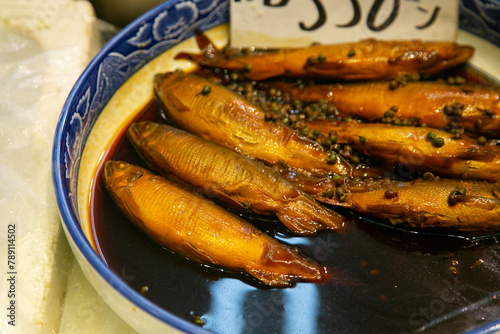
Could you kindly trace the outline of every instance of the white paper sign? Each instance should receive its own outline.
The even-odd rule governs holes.
[[[411,39],[453,41],[456,37],[458,22],[458,0],[230,0],[231,46],[278,47],[307,46],[315,42],[327,44],[355,41],[369,38],[382,39]]]

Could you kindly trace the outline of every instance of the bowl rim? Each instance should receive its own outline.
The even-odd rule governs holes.
[[[70,191],[66,186],[63,179],[65,174],[64,165],[64,136],[70,125],[72,110],[71,105],[77,94],[90,76],[99,66],[105,57],[128,38],[130,34],[137,31],[145,21],[149,21],[154,18],[162,11],[184,0],[168,0],[151,9],[137,18],[121,30],[106,43],[90,61],[73,86],[63,106],[57,122],[53,140],[52,155],[52,180],[61,223],[65,228],[67,236],[72,238],[76,246],[94,270],[118,293],[148,314],[164,323],[184,332],[198,334],[213,333],[169,312],[158,306],[140,294],[128,285],[106,265],[104,260],[98,255],[85,235],[79,223],[79,219],[73,210],[73,206],[68,195]],[[131,75],[140,69],[138,67]]]
[[[68,130],[71,120],[68,116],[72,114],[71,106],[78,93],[89,77],[101,63],[106,56],[127,39],[130,35],[138,30],[145,21],[149,21],[155,17],[162,11],[186,0],[167,0],[144,13],[122,29],[102,47],[85,68],[76,81],[66,99],[56,125],[53,142],[51,162],[52,166],[52,180],[61,223],[66,232],[66,237],[71,237],[75,245],[98,275],[119,294],[141,310],[165,324],[184,332],[198,334],[208,334],[212,332],[171,313],[153,303],[129,286],[107,266],[105,262],[94,249],[81,228],[78,217],[73,210],[73,206],[68,195],[70,191],[66,186],[63,179],[65,174],[64,165],[64,135]],[[467,334],[486,334],[493,333],[500,325],[500,319],[496,319],[482,326],[468,330]],[[134,70],[133,74],[145,64]]]

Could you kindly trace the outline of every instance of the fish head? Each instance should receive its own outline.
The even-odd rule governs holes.
[[[148,137],[158,128],[158,124],[153,122],[147,121],[143,121],[145,122],[140,122],[134,123],[130,125],[127,131],[127,135],[129,139],[135,146],[142,140]]]
[[[155,75],[153,82],[154,89],[157,93],[163,89],[167,89],[168,87],[172,87],[172,85],[174,85],[185,77],[185,74],[179,71],[173,71],[175,72],[160,73]]]
[[[110,189],[117,189],[129,186],[137,181],[141,177],[144,175],[144,170],[140,167],[120,161],[107,161],[105,165],[104,172],[104,177],[106,186]]]

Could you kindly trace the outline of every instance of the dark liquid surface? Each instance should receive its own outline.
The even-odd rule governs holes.
[[[295,237],[286,234],[279,222],[253,219],[254,223],[285,243],[299,247],[304,254],[327,267],[332,278],[320,284],[301,283],[287,289],[270,289],[242,274],[230,273],[200,265],[176,255],[154,243],[130,222],[115,205],[104,188],[101,170],[97,175],[91,203],[91,217],[97,245],[108,266],[130,286],[164,309],[190,322],[199,315],[204,321],[203,328],[219,333],[233,334],[238,333],[392,333],[411,332],[461,308],[479,301],[500,289],[500,249],[499,238],[494,236],[477,239],[469,239],[452,236],[408,232],[357,218],[341,232],[322,232],[312,237]],[[447,332],[461,332],[473,326],[483,325],[500,317],[500,302],[493,300],[482,306],[472,307],[464,314],[429,328],[429,332],[437,332],[444,327]],[[146,167],[127,140],[121,137],[113,144],[105,160],[122,160]],[[140,118],[162,122],[156,106],[152,102]]]

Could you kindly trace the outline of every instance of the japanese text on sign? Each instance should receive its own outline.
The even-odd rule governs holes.
[[[355,41],[369,38],[390,39],[454,40],[456,36],[458,16],[458,0],[270,0],[231,0],[231,44],[237,46],[274,47],[307,46],[314,42],[329,43]]]

